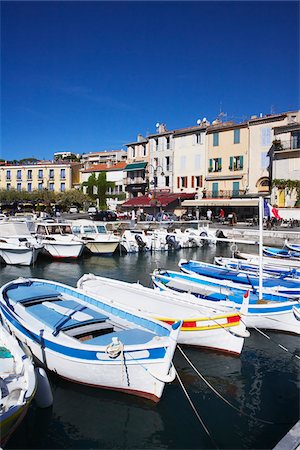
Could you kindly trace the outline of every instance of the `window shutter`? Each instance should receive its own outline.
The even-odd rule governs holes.
[[[233,157],[230,157],[230,161],[229,170],[233,170]]]
[[[210,172],[212,170],[213,164],[212,159],[209,159],[209,166]]]
[[[243,169],[243,156],[240,156],[240,169]]]
[[[198,187],[202,187],[203,185],[203,177],[201,174],[200,179],[200,186]]]
[[[191,187],[194,188],[194,176],[191,176]]]
[[[218,170],[221,171],[222,162],[222,158],[218,158]]]
[[[180,188],[180,177],[177,177],[177,188]]]
[[[187,188],[187,176],[185,176],[184,179],[184,187]]]

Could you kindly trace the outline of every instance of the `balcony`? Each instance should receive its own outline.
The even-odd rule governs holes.
[[[283,140],[274,140],[273,142],[273,146],[274,152],[294,151],[299,151],[300,149],[300,139],[298,136],[294,138],[292,138],[289,140],[281,141]]]
[[[138,184],[142,184],[146,183],[146,179],[142,177],[136,177],[132,178],[128,177],[126,178],[124,178],[124,183],[125,185]]]
[[[246,195],[245,190],[219,190],[217,191],[203,191],[203,198],[219,198],[228,199],[232,198],[243,197]]]

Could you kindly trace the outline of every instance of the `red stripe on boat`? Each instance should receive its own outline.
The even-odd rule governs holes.
[[[240,321],[240,317],[241,316],[237,315],[232,317],[227,317],[227,323],[231,323],[238,322]]]

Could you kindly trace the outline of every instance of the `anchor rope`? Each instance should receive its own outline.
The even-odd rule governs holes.
[[[217,450],[219,448],[212,436],[209,430],[205,424],[203,420],[199,414],[188,393],[176,369],[175,370],[176,376],[183,391],[187,399],[197,418],[201,424],[206,433]]]
[[[294,353],[281,344],[272,339],[272,338],[261,330],[254,326],[252,326],[250,327],[256,330],[256,331],[267,339],[274,344],[288,353],[292,356],[300,360],[300,355]],[[275,321],[281,322],[281,321],[274,318],[275,319],[271,319]]]
[[[177,345],[177,347],[183,356],[194,370],[197,374],[208,387],[222,400],[228,405],[239,413],[244,416],[263,423],[270,425],[274,425],[276,423],[262,419],[251,416],[246,413],[238,408],[230,402],[217,391],[206,379],[198,370],[193,364],[190,360],[185,354],[179,345]]]

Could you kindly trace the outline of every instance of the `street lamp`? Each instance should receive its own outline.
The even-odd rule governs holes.
[[[151,201],[153,202],[153,206],[156,206],[154,205],[160,206],[156,200],[157,179],[158,172],[161,171],[161,176],[164,176],[163,168],[160,165],[154,166],[151,164],[149,164],[149,169],[152,169],[153,173],[153,180],[149,183],[154,186],[152,187],[154,188],[152,197]],[[149,175],[150,171],[150,170],[148,170],[147,172]]]

